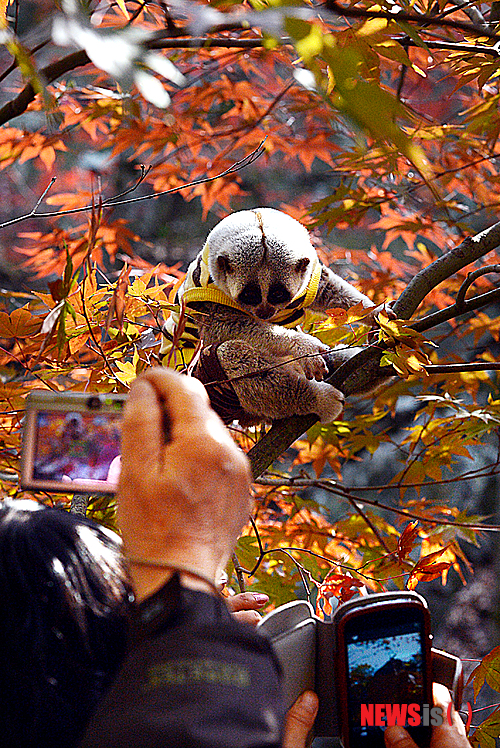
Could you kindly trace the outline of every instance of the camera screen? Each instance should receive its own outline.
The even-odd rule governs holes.
[[[121,431],[121,412],[113,413],[47,410],[37,412],[33,461],[33,480],[47,483],[84,483],[90,481],[103,481],[116,486],[119,472],[120,437]]]
[[[413,609],[402,611],[392,610],[354,618],[346,626],[345,636],[348,676],[348,708],[350,719],[350,745],[384,746],[383,727],[372,723],[377,721],[377,710],[370,710],[369,705],[384,705],[378,716],[385,713],[388,704],[390,710],[401,705],[422,705],[426,700],[424,674],[425,660],[422,645],[424,638],[423,618]],[[398,710],[402,717],[401,725],[409,727],[407,719],[415,708],[408,710],[403,706]]]

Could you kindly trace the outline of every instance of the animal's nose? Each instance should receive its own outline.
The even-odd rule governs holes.
[[[255,309],[255,313],[258,318],[264,320],[270,319],[274,315],[275,311],[275,307],[267,303],[262,303]]]

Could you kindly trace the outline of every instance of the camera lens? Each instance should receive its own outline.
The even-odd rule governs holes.
[[[87,408],[91,410],[97,410],[101,408],[101,400],[99,396],[92,396],[88,398],[87,403]]]

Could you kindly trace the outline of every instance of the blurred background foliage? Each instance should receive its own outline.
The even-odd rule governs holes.
[[[396,298],[422,269],[497,221],[500,188],[498,3],[439,0],[356,2],[256,0],[200,2],[0,0],[0,262],[1,482],[4,495],[27,495],[18,489],[20,430],[25,398],[31,389],[125,391],[141,370],[156,363],[162,324],[172,307],[173,289],[215,223],[232,210],[265,205],[282,209],[307,224],[322,260],[378,303]],[[368,588],[416,587],[431,600],[437,644],[464,657],[481,658],[497,644],[500,398],[498,388],[500,254],[496,248],[441,282],[430,283],[416,318],[453,306],[469,272],[478,271],[466,298],[491,293],[474,311],[459,312],[425,330],[428,341],[401,338],[402,328],[393,331],[398,348],[390,354],[399,376],[373,395],[349,398],[342,422],[312,429],[255,483],[255,513],[235,552],[245,583],[270,594],[273,605],[308,594],[325,615],[334,601]],[[321,333],[329,342],[352,341],[364,332],[357,319],[332,313]],[[92,496],[88,515],[114,527],[114,501]],[[495,712],[474,739],[494,746]],[[263,432],[234,430],[235,436],[247,450]],[[71,496],[36,495],[35,499],[71,508]],[[436,372],[426,366],[457,364],[456,369]],[[231,569],[230,588],[238,589]]]

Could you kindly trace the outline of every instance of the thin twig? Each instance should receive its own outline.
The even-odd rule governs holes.
[[[345,496],[353,508],[362,518],[367,525],[372,531],[377,539],[379,543],[384,549],[388,554],[390,551],[385,541],[374,524],[353,498],[352,498],[347,492]]]
[[[386,510],[412,519],[416,519],[423,523],[435,525],[444,525],[480,531],[500,532],[500,525],[489,525],[478,523],[473,523],[459,522],[443,519],[433,519],[416,513],[409,510],[394,507],[379,501],[355,496],[354,499],[362,504],[365,504]],[[319,488],[348,500],[353,498],[351,492],[340,486],[336,483],[327,479],[267,478],[264,476],[255,481],[259,484],[265,485],[307,487],[314,487]]]
[[[240,592],[245,592],[246,587],[244,577],[244,570],[241,566],[237,555],[233,552],[231,557],[236,575],[237,576],[238,584]]]
[[[166,195],[188,188],[211,182],[237,172],[253,163],[265,152],[264,139],[252,152],[223,171],[213,176],[201,178],[197,180],[162,191],[125,200],[117,200],[118,195],[106,199],[102,201],[102,208],[119,206],[157,198]],[[36,209],[47,192],[55,181],[54,177],[32,211],[28,214],[23,215],[0,224],[0,230],[33,217],[42,218],[51,218],[74,214],[89,211],[93,208],[92,204],[77,208],[53,212],[35,213]],[[134,187],[129,189],[128,192],[136,189],[146,176],[141,176]]]

